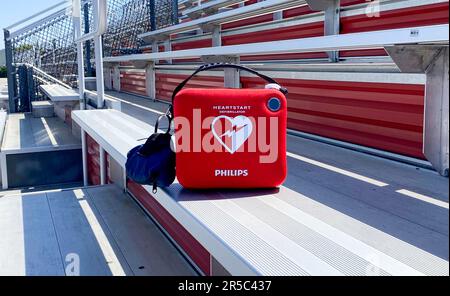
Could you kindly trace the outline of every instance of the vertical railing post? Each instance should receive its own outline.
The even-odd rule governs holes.
[[[80,109],[83,110],[86,108],[85,97],[85,75],[83,51],[83,42],[77,42],[77,55],[78,77],[78,84],[80,104]],[[73,10],[73,22],[75,33],[76,38],[79,38],[82,34],[81,11],[79,6],[80,4],[79,0],[75,0]]]
[[[331,4],[324,10],[325,16],[325,36],[334,35],[340,35],[340,0],[333,0]],[[331,62],[339,62],[339,51],[332,51],[327,53]]]
[[[172,25],[178,24],[179,20],[178,0],[172,0]]]
[[[147,6],[148,5],[149,5],[150,15],[150,19],[151,31],[155,31],[157,29],[156,18],[156,9],[155,4],[156,6],[156,0],[148,0]]]
[[[104,105],[105,86],[104,82],[104,78],[103,55],[103,48],[102,37],[103,36],[99,35],[94,38],[95,54],[96,73],[97,93],[97,109],[103,109]]]
[[[5,55],[7,71],[8,94],[9,98],[9,113],[13,113],[17,112],[16,107],[15,98],[16,96],[15,81],[14,77],[16,76],[15,71],[13,64],[13,58],[12,43],[10,39],[10,33],[8,30],[4,30],[5,48]]]
[[[22,65],[18,67],[19,87],[19,100],[17,108],[18,113],[19,112],[28,112],[29,102],[28,80],[28,73],[26,65]]]
[[[27,78],[28,96],[28,109],[27,111],[31,112],[32,110],[32,102],[35,101],[35,85],[34,80],[33,67],[27,67]]]
[[[88,78],[93,76],[93,71],[91,63],[91,41],[87,40],[85,44],[85,48],[86,56],[85,61],[86,59],[86,70]],[[85,3],[83,8],[84,10],[84,34],[88,34],[90,30],[89,9],[89,3]]]

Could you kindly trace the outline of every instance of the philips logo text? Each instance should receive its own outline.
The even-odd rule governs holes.
[[[216,170],[215,172],[215,176],[218,177],[246,177],[249,175],[248,170]]]

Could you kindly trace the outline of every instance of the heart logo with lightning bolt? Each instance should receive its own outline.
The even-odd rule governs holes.
[[[253,131],[253,126],[252,122],[248,117],[244,116],[240,116],[233,118],[226,116],[218,116],[212,123],[212,132],[214,136],[218,141],[229,153],[233,154],[239,150],[242,146],[249,138]],[[222,129],[218,129],[220,126],[217,124],[222,120],[231,123],[231,128],[228,128],[225,133],[221,133]],[[231,141],[231,145],[226,142],[227,136]]]

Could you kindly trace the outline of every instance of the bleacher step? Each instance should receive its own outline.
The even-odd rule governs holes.
[[[50,118],[55,116],[54,108],[54,104],[52,102],[48,101],[35,101],[37,102],[32,102],[32,111],[33,117],[38,118]]]

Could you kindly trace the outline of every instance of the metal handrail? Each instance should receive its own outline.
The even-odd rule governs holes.
[[[72,87],[65,83],[46,73],[40,69],[30,64],[23,63],[21,64],[16,64],[14,65],[19,66],[23,65],[27,67],[32,68],[34,73],[37,73],[53,83],[57,84],[64,87],[68,89],[72,89]]]

